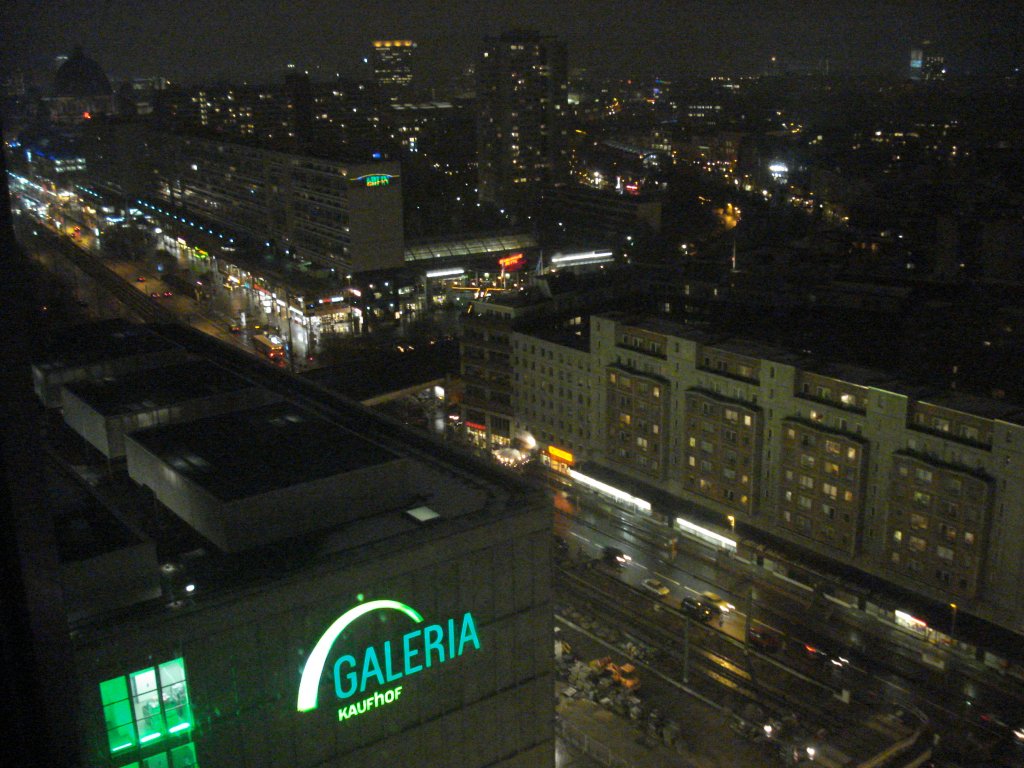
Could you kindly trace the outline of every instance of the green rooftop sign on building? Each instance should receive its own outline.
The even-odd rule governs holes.
[[[358,177],[354,180],[366,187],[388,186],[399,177],[389,174],[371,174]]]
[[[338,711],[338,720],[345,720],[396,701],[401,697],[404,686],[391,684],[462,656],[468,650],[480,650],[480,641],[472,614],[466,611],[460,619],[450,618],[444,623],[428,624],[404,634],[400,642],[393,645],[390,640],[360,649],[348,649],[335,660],[333,667],[334,693],[343,705]],[[386,610],[401,612],[415,625],[424,625],[424,617],[409,605],[393,600],[375,600],[352,607],[331,624],[317,642],[308,658],[300,680],[297,704],[299,713],[317,709],[320,684],[331,650],[342,633],[355,621],[372,612]]]

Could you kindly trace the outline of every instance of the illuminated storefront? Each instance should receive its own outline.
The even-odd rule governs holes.
[[[543,465],[548,467],[557,472],[568,475],[570,471],[575,465],[574,454],[550,444],[545,452],[541,453],[541,461]]]

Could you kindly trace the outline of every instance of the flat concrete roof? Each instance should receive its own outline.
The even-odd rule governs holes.
[[[590,331],[589,322],[579,326],[569,327],[559,326],[538,326],[522,333],[523,335],[534,338],[540,341],[550,343],[584,352],[589,352],[590,344]]]
[[[918,398],[919,402],[926,405],[933,405],[989,419],[997,419],[1018,424],[1024,422],[1024,409],[1018,404],[966,394],[947,391],[930,395],[924,395]]]
[[[144,326],[117,319],[113,319],[75,326],[55,332],[45,350],[34,359],[33,365],[42,370],[57,370],[84,366],[99,362],[140,355],[171,351],[180,348],[166,339],[155,334]]]
[[[270,406],[226,413],[186,423],[161,426],[132,433],[134,440],[220,500],[228,502],[398,460],[398,455],[318,416],[289,403],[279,403]]]
[[[97,381],[87,380],[69,383],[66,388],[96,411],[106,416],[122,415],[165,407],[182,402],[252,388],[255,384],[206,360],[197,360],[174,365],[136,371],[109,379]]]

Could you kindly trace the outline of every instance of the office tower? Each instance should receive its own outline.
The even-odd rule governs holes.
[[[408,101],[413,82],[412,61],[417,44],[410,40],[373,40],[373,64],[374,78],[383,100],[391,102]]]
[[[342,271],[362,271],[400,266],[404,263],[400,168],[397,162],[367,157],[361,162],[352,162],[310,155],[276,151],[233,141],[212,140],[194,135],[164,135],[171,160],[164,174],[165,188],[172,203],[198,215],[293,251],[297,258]]]
[[[485,39],[477,67],[479,112],[477,136],[478,146],[479,180],[479,201],[516,209],[528,208],[536,202],[543,185],[563,177],[566,158],[565,112],[567,100],[567,61],[565,44],[560,40],[528,31],[516,31]]]
[[[916,80],[932,81],[944,79],[947,71],[944,56],[936,52],[931,41],[924,41],[920,46],[916,46],[911,50],[909,70],[911,80]]]

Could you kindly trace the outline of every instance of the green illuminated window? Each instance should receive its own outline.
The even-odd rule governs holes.
[[[112,756],[136,757],[135,750],[160,743],[163,739],[189,736],[193,723],[183,659],[179,658],[103,682],[99,685],[107,734],[108,746]],[[196,765],[194,751],[189,743],[188,750],[175,759],[174,754],[184,748],[148,756],[141,763],[141,768],[177,768]]]

